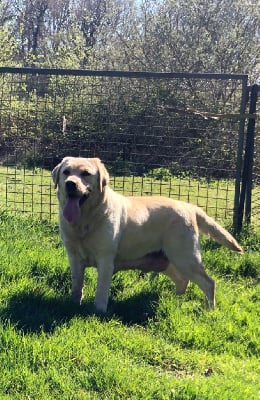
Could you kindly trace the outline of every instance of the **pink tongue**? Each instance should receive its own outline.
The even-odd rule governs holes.
[[[63,215],[67,220],[69,223],[74,222],[78,220],[80,216],[79,198],[75,197],[69,197],[63,211]]]

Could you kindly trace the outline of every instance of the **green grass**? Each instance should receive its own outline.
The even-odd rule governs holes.
[[[258,269],[260,262],[260,230],[246,230],[241,235],[240,240],[247,253],[243,256],[236,255],[206,239],[202,240],[203,256],[206,268],[217,281],[217,308],[212,312],[205,311],[203,293],[194,285],[190,285],[186,294],[180,298],[175,297],[173,284],[163,275],[148,274],[144,275],[131,271],[117,274],[113,279],[108,315],[102,318],[95,315],[93,305],[96,282],[96,272],[90,269],[86,272],[85,287],[85,300],[81,307],[74,306],[70,299],[70,276],[67,259],[59,237],[57,225],[57,201],[49,171],[39,169],[29,170],[22,168],[0,167],[0,250],[1,254],[0,279],[0,360],[1,364],[0,385],[0,399],[125,399],[198,399],[217,400],[256,399],[259,395],[259,304]],[[223,180],[210,182],[185,178],[168,177],[164,181],[150,177],[111,177],[111,186],[125,195],[164,195],[192,202],[201,206],[211,215],[227,222],[231,219],[234,193],[234,183]],[[41,216],[42,220],[32,219],[31,215]],[[256,200],[259,188],[254,188]]]
[[[108,315],[104,317],[96,316],[92,310],[96,283],[96,273],[92,268],[86,272],[84,304],[79,308],[70,302],[70,276],[67,259],[59,237],[57,226],[46,222],[2,211],[0,215],[0,250],[1,254],[0,295],[0,366],[0,399],[70,400],[118,399],[235,400],[254,400],[259,398],[259,303],[258,268],[260,264],[260,231],[249,230],[242,233],[240,240],[247,253],[242,256],[236,255],[206,239],[202,240],[203,256],[206,268],[217,281],[217,307],[212,313],[205,310],[203,293],[194,285],[190,285],[185,295],[179,298],[175,297],[173,284],[165,276],[152,274],[143,275],[132,271],[119,273],[113,277]]]

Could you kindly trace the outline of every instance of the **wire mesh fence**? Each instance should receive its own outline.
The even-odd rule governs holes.
[[[57,214],[57,201],[50,175],[52,168],[65,156],[99,157],[104,161],[110,173],[110,184],[116,190],[128,195],[164,195],[195,203],[201,206],[211,215],[218,219],[232,219],[234,210],[235,184],[238,174],[239,143],[243,145],[243,137],[246,118],[245,113],[245,75],[127,73],[120,72],[8,69],[2,69],[0,76],[1,83],[0,100],[0,207],[15,212],[25,212],[45,218],[55,219]],[[259,169],[254,168],[254,186],[252,206],[252,221],[256,222],[259,209]]]

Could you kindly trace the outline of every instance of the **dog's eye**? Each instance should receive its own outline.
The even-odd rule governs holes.
[[[86,177],[92,175],[87,171],[83,171],[81,174],[82,177]]]
[[[69,176],[70,172],[67,168],[66,170],[63,171],[63,173],[65,176]]]

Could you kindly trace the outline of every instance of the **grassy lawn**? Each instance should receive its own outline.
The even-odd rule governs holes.
[[[257,285],[257,269],[260,264],[260,232],[244,232],[239,239],[246,250],[245,256],[236,255],[204,238],[202,243],[205,265],[217,282],[217,308],[211,312],[205,311],[203,294],[195,285],[190,285],[186,294],[179,298],[175,297],[173,284],[165,276],[150,274],[144,275],[132,271],[116,274],[113,279],[108,316],[101,318],[93,313],[93,303],[96,281],[96,273],[92,268],[86,272],[84,304],[80,307],[73,306],[70,300],[70,277],[67,260],[59,238],[57,226],[25,215],[15,216],[2,210],[0,214],[1,287],[0,294],[0,360],[1,364],[0,385],[0,399],[56,399],[103,399],[155,399],[256,400],[259,395],[259,289]]]
[[[221,247],[206,238],[202,238],[203,257],[206,268],[217,283],[217,308],[210,313],[205,310],[203,293],[192,283],[183,297],[177,298],[174,294],[174,284],[162,275],[150,274],[144,275],[132,271],[119,273],[113,277],[108,314],[104,318],[94,314],[93,305],[96,282],[96,272],[92,268],[86,272],[84,304],[80,307],[73,306],[70,299],[70,275],[67,258],[59,238],[57,223],[57,202],[49,171],[0,167],[0,250],[1,254],[0,277],[0,360],[1,364],[0,385],[0,399],[63,400],[163,399],[182,400],[198,399],[209,400],[254,400],[259,398],[260,389],[259,344],[259,295],[260,229],[243,231],[239,239],[246,252],[242,257]],[[153,194],[170,196],[195,203],[203,207],[210,215],[229,222],[232,214],[234,187],[233,183],[225,181],[209,182],[198,180],[172,178],[165,180],[135,177],[111,177],[111,186],[125,194],[148,195]]]

